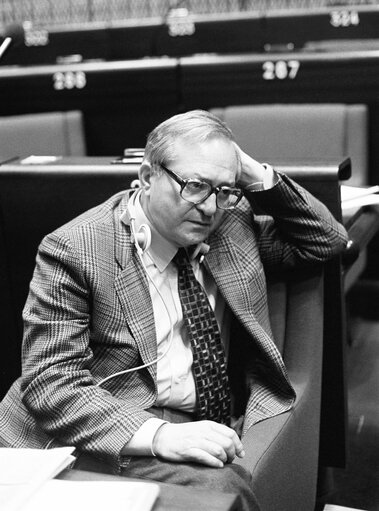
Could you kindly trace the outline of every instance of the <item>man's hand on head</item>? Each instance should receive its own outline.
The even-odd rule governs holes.
[[[249,186],[256,185],[257,189],[262,188],[267,189],[272,187],[275,181],[273,169],[269,166],[266,166],[254,159],[246,153],[235,143],[235,147],[239,156],[241,164],[241,173],[239,178],[238,185],[244,188]]]
[[[156,455],[162,458],[170,461],[185,462],[195,462],[216,468],[222,468],[224,464],[232,462],[236,456],[241,458],[245,455],[242,444],[238,436],[234,430],[224,425],[208,420],[193,422],[178,424],[165,423],[158,430],[154,438],[153,445],[153,450]]]

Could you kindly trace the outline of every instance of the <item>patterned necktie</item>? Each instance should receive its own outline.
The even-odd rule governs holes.
[[[185,249],[180,248],[172,261],[178,266],[178,287],[183,313],[184,320],[191,343],[193,355],[193,371],[197,393],[198,403],[198,419],[205,419],[212,420],[229,425],[230,419],[230,393],[226,367],[226,358],[217,322],[205,291],[195,277],[193,270]]]

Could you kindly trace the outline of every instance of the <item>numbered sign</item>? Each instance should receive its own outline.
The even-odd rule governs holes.
[[[263,70],[263,80],[276,80],[295,79],[298,73],[300,66],[300,62],[297,60],[280,60],[276,61],[265,61],[262,66]]]
[[[335,28],[355,26],[359,25],[360,20],[359,18],[359,14],[357,11],[349,10],[335,10],[330,13],[330,24]]]
[[[79,89],[83,89],[86,85],[86,74],[82,71],[69,71],[65,72],[58,72],[54,73],[53,78],[53,88],[58,91],[63,90]]]
[[[32,29],[28,29],[24,31],[24,44],[29,47],[44,46],[49,45],[49,33],[47,30],[41,29],[36,30]]]

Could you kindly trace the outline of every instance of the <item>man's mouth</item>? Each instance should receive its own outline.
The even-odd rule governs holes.
[[[213,224],[210,222],[206,222],[194,220],[191,220],[191,223],[198,225],[202,227],[209,227]]]

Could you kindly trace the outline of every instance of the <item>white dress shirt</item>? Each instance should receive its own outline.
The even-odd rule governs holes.
[[[178,248],[161,236],[147,218],[138,200],[135,201],[135,224],[137,233],[142,224],[146,224],[151,230],[151,245],[142,255],[143,263],[147,272],[155,322],[157,341],[157,377],[158,395],[155,406],[162,407],[168,407],[188,412],[194,412],[196,408],[196,393],[195,384],[191,368],[193,360],[191,348],[183,318],[182,309],[178,291],[178,270],[172,260]],[[228,347],[229,337],[229,314],[224,300],[219,292],[212,277],[199,262],[196,258],[192,263],[195,275],[203,287],[214,310],[226,351]],[[157,429],[165,422],[157,418],[152,418],[145,422],[123,449],[123,454],[134,455],[141,455],[152,454],[152,442]]]

